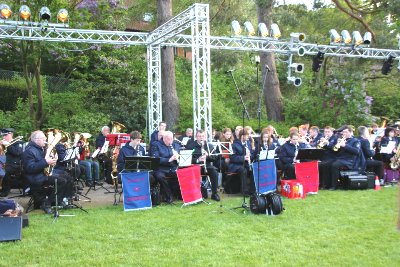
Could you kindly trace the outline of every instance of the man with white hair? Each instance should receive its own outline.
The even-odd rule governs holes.
[[[170,131],[165,131],[162,140],[156,143],[152,152],[152,156],[160,158],[160,165],[158,170],[154,172],[154,176],[156,181],[160,183],[161,187],[165,194],[165,201],[168,203],[172,203],[173,201],[171,188],[166,180],[166,177],[172,177],[173,179],[177,179],[176,171],[178,167],[178,163],[177,161],[179,157],[180,148],[179,144],[173,142],[174,140],[173,133]]]
[[[102,154],[98,156],[99,161],[102,165],[104,170],[104,174],[105,180],[107,183],[112,184],[111,171],[112,173],[112,160],[106,154]],[[104,145],[106,140],[106,136],[111,133],[110,132],[110,128],[107,126],[103,126],[101,130],[101,133],[96,137],[96,141],[95,143],[96,149],[101,149]]]

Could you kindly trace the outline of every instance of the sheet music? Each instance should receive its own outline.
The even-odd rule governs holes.
[[[210,148],[211,147],[207,146],[209,155],[229,155],[233,154],[233,150],[230,142],[222,142],[216,141],[218,142],[209,142],[213,147],[213,148],[210,152]]]
[[[395,148],[396,144],[396,142],[394,141],[389,141],[388,145],[385,147],[382,146],[380,152],[381,153],[389,154],[393,153],[393,149]]]
[[[182,141],[181,142],[183,146],[186,146],[187,143],[190,139],[190,137],[183,137]]]
[[[96,158],[98,155],[101,149],[99,148],[95,150],[92,155],[91,158]]]
[[[266,160],[268,156],[268,150],[261,150],[259,155],[259,159],[262,160]]]
[[[108,151],[109,141],[105,141],[105,142],[99,153],[99,154],[103,154],[107,152]]]

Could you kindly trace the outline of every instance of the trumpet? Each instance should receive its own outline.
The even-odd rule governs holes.
[[[23,136],[19,136],[15,138],[10,141],[10,142],[3,140],[3,142],[1,146],[1,150],[3,150],[5,155],[6,152],[7,154],[7,148],[17,142],[22,140],[23,138]]]
[[[320,149],[324,147],[329,144],[329,138],[325,137],[322,137],[318,142],[317,146],[315,147],[318,149]]]
[[[346,139],[344,138],[339,138],[337,141],[337,142],[333,148],[333,151],[338,151],[340,148],[342,143],[345,143]]]

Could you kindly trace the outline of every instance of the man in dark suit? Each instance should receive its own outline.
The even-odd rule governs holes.
[[[112,160],[106,153],[98,155],[99,163],[101,163],[102,164],[104,173],[105,181],[109,184],[113,184],[111,175],[112,169]],[[106,136],[111,133],[110,132],[110,128],[107,126],[103,126],[101,130],[101,132],[96,138],[96,143],[95,141],[96,149],[101,149],[104,145],[106,140]]]
[[[281,146],[281,149],[279,154],[279,158],[282,163],[285,176],[286,179],[296,179],[295,172],[294,164],[300,162],[296,157],[297,157],[298,151],[299,149],[303,149],[308,147],[308,144],[304,143],[299,143],[299,134],[296,132],[291,132],[289,138],[291,139]]]
[[[159,127],[157,131],[156,129],[151,135],[150,142],[150,147],[153,143],[154,142],[158,140],[158,132],[161,131],[166,131],[167,126],[166,122],[162,121],[159,123]]]

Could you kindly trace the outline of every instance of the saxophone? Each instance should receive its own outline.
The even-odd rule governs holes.
[[[397,152],[395,154],[390,160],[391,161],[390,164],[391,169],[396,170],[399,168],[400,164],[400,143],[397,148]]]

